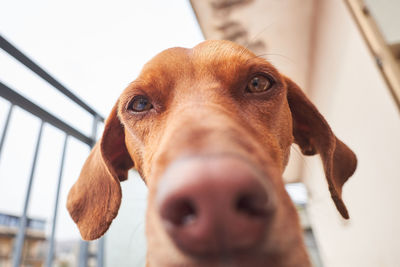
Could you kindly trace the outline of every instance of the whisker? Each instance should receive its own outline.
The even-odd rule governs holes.
[[[262,34],[268,30],[269,30],[271,26],[272,26],[277,22],[271,22],[270,24],[266,26],[262,29],[260,31],[247,41],[247,45],[246,43],[245,46],[248,50],[249,45],[254,41]]]

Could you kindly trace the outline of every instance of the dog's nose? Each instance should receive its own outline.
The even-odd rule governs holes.
[[[184,252],[196,255],[209,255],[225,253],[250,249],[260,243],[264,238],[273,210],[272,200],[266,186],[262,182],[262,174],[254,170],[250,164],[239,158],[231,157],[213,157],[209,158],[192,158],[180,160],[172,164],[161,178],[157,195],[157,203],[163,224],[167,232],[177,246]]]

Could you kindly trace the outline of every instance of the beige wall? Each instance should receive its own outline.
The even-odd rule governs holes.
[[[399,14],[400,10],[400,0],[363,0],[368,7],[373,16],[377,23],[386,41],[390,44],[396,43],[400,43],[400,18]]]
[[[400,114],[382,78],[343,1],[335,0],[319,0],[317,10],[314,52],[311,69],[309,95],[327,119],[335,133],[354,150],[358,157],[359,163],[356,173],[345,186],[343,193],[345,202],[349,210],[351,219],[347,222],[341,218],[330,199],[320,161],[318,157],[309,158],[306,162],[303,176],[310,192],[309,213],[319,246],[322,259],[326,267],[391,267],[400,266]]]

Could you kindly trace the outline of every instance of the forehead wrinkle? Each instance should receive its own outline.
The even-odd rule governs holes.
[[[222,40],[210,40],[203,42],[193,48],[193,49],[195,55],[201,54],[205,55],[209,55],[214,59],[219,57],[222,58],[229,58],[233,56],[255,57],[255,54],[246,48],[230,41]]]
[[[216,78],[225,77],[233,73],[238,73],[244,65],[247,65],[247,61],[257,56],[244,47],[229,41],[214,40],[210,40],[202,43],[193,48],[192,56],[196,71],[202,77],[210,75]]]
[[[244,60],[257,56],[249,50],[244,47],[229,41],[214,41],[210,40],[212,41],[207,41],[200,44],[193,48],[193,55],[196,60],[212,62],[222,62],[220,61],[226,62],[229,60]]]

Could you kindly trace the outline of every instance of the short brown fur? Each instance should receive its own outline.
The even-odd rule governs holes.
[[[106,232],[113,219],[117,214],[121,199],[120,181],[127,179],[127,171],[133,167],[137,169],[149,188],[147,218],[148,266],[220,266],[220,260],[194,258],[180,251],[173,243],[163,229],[157,210],[155,200],[161,176],[171,162],[187,155],[202,155],[230,153],[245,158],[267,175],[277,197],[276,212],[269,232],[260,248],[245,255],[235,256],[228,260],[235,266],[310,266],[303,242],[300,226],[295,208],[284,188],[282,174],[287,163],[292,142],[298,144],[305,155],[320,154],[332,199],[344,218],[350,217],[342,200],[342,186],[355,170],[357,161],[353,152],[334,135],[327,122],[295,83],[281,74],[269,63],[243,47],[227,41],[205,41],[192,49],[174,48],[162,52],[145,65],[139,77],[127,87],[120,97],[106,122],[102,139],[97,143],[84,165],[80,177],[69,193],[67,207],[85,240],[97,239]],[[262,94],[250,94],[245,91],[246,85],[251,77],[261,73],[267,74],[275,80],[274,87]],[[146,95],[154,108],[144,113],[133,113],[128,110],[129,103],[135,95]]]

